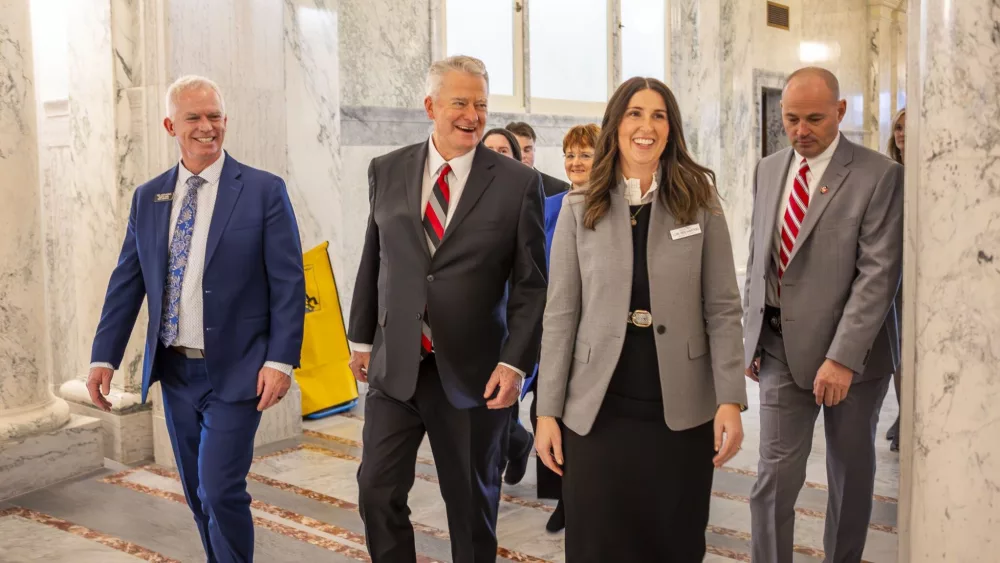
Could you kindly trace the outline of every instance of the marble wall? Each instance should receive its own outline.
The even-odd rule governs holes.
[[[907,125],[906,222],[904,289],[902,463],[901,532],[906,539],[901,562],[980,561],[996,559],[997,547],[996,529],[1000,521],[1000,443],[996,436],[1000,423],[1000,378],[995,374],[1000,360],[1000,199],[1000,8],[996,0],[919,0],[920,9],[908,11],[910,43],[909,107]]]

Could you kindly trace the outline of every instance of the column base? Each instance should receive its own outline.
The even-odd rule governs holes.
[[[301,436],[302,430],[301,393],[300,388],[293,378],[291,387],[283,400],[263,413],[255,438],[254,447],[258,448],[265,445]],[[152,415],[154,460],[157,465],[173,468],[176,464],[161,404],[158,398],[160,394],[159,385],[155,384],[150,389],[149,399],[155,403]]]
[[[58,428],[13,439],[0,443],[0,497],[0,501],[46,487],[59,482],[102,468],[104,464],[102,442],[101,423],[98,419],[70,414],[69,422]]]
[[[142,404],[140,394],[130,393],[113,388],[108,398],[112,405],[112,412],[104,412],[92,405],[85,382],[81,380],[69,380],[60,387],[60,395],[69,402],[70,413],[96,418],[102,422],[104,457],[125,464],[130,464],[153,459],[153,439],[152,406],[149,402]]]

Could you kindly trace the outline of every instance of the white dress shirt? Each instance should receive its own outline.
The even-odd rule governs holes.
[[[443,167],[448,164],[452,167],[446,178],[449,189],[449,203],[443,227],[446,230],[455,212],[471,171],[476,148],[447,162],[437,149],[432,135],[428,142],[428,156],[424,167],[421,196],[421,219],[424,216],[428,202],[432,194],[434,185]],[[371,352],[372,344],[357,343],[349,341],[349,348],[355,352]],[[504,365],[517,373],[523,378],[526,374],[514,366],[501,362],[500,365]],[[433,251],[432,242],[427,238],[428,247]]]
[[[659,187],[660,169],[658,168],[654,175],[651,185],[644,195],[641,191],[640,180],[635,178],[627,178],[623,176],[624,186],[624,196],[630,206],[634,206],[643,205],[652,202]]]
[[[779,203],[772,243],[772,254],[771,271],[767,281],[766,304],[777,308],[780,304],[778,289],[777,266],[780,262],[781,240],[781,231],[788,202],[794,186],[794,181],[801,166],[802,156],[797,151],[793,151],[793,157],[789,167],[785,184]],[[806,158],[809,169],[806,175],[806,180],[808,185],[810,204],[805,212],[807,217],[812,207],[813,197],[839,143],[839,134],[823,153],[813,158]]]
[[[208,237],[222,173],[226,157],[224,152],[215,162],[198,174],[206,182],[198,188],[196,213],[188,252],[188,260],[182,280],[180,302],[178,308],[178,335],[171,345],[204,350],[203,297],[203,279]],[[178,166],[178,175],[173,194],[168,231],[168,241],[172,240],[183,201],[187,193],[187,182],[194,174],[186,168],[181,160]],[[292,372],[292,365],[274,362],[265,362],[264,366],[276,369],[290,376]],[[108,363],[93,363],[92,367],[96,366],[114,368]]]

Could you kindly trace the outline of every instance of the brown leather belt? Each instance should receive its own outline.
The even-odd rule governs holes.
[[[185,356],[189,359],[204,359],[204,351],[201,349],[190,348],[181,346],[171,346],[169,349],[177,353]]]

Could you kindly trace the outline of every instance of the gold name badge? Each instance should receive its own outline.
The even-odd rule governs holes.
[[[171,201],[174,193],[160,193],[155,195],[154,202],[160,202]]]

